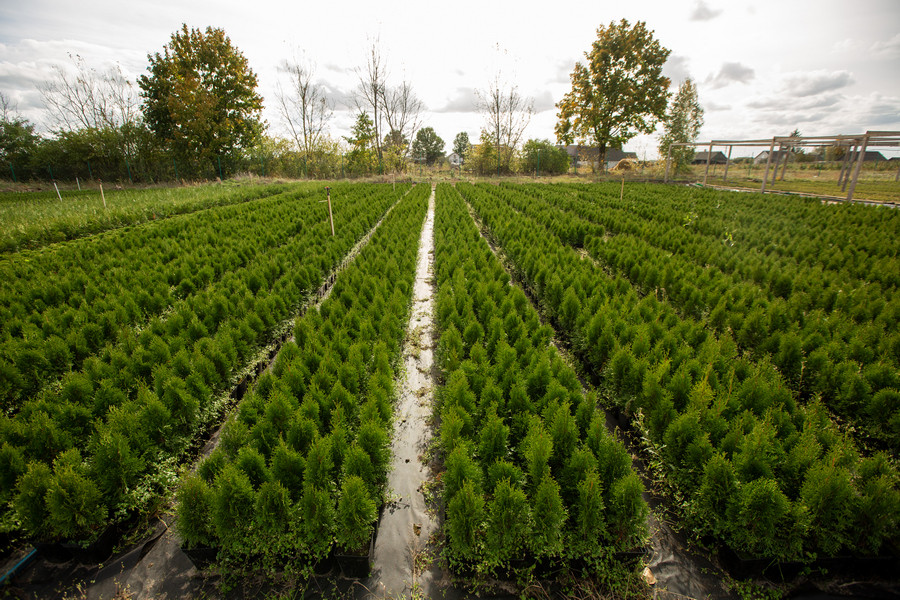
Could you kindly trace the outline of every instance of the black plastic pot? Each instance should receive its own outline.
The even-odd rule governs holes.
[[[202,571],[207,568],[216,560],[218,552],[216,548],[209,547],[209,546],[200,545],[192,548],[186,548],[182,547],[183,552],[185,553],[197,569]]]
[[[806,570],[863,579],[900,571],[900,557],[887,555],[871,557],[864,557],[849,555],[820,558],[810,562],[792,561],[779,561],[767,558],[756,558],[724,546],[720,551],[720,561],[732,577],[739,579],[763,577],[772,581],[786,582],[795,579]]]
[[[357,553],[352,552],[339,548],[335,550],[334,557],[344,577],[355,579],[360,579],[368,577],[373,558],[377,526],[371,535],[366,553],[361,550]]]

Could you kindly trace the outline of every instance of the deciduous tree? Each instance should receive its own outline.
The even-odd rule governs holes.
[[[327,133],[327,126],[333,115],[333,102],[328,98],[325,88],[314,81],[315,69],[312,64],[285,61],[280,68],[290,77],[287,92],[279,85],[276,95],[279,112],[287,125],[293,140],[305,159],[309,161]]]
[[[149,73],[142,75],[138,81],[144,99],[143,112],[148,125],[174,152],[182,160],[189,161],[194,169],[205,169],[219,157],[229,158],[238,154],[240,150],[251,147],[264,130],[261,120],[262,98],[257,92],[257,78],[243,54],[235,47],[222,29],[208,27],[203,31],[183,25],[163,48],[163,52],[149,55]]]
[[[469,137],[467,132],[460,132],[455,137],[453,143],[453,152],[459,156],[461,162],[464,162],[471,148]]]
[[[703,109],[700,105],[696,86],[692,80],[689,78],[682,82],[676,95],[669,107],[664,122],[664,132],[660,139],[659,151],[661,156],[669,156],[669,149],[672,143],[686,143],[695,141],[703,124]],[[672,166],[675,172],[683,170],[691,164],[694,154],[694,149],[690,146],[671,147],[671,154]]]
[[[519,92],[517,86],[503,82],[499,74],[489,84],[487,89],[477,91],[479,109],[484,116],[487,124],[486,130],[492,137],[497,151],[497,174],[501,171],[510,172],[512,159],[534,112],[532,99],[523,97]]]
[[[432,127],[425,127],[417,132],[415,140],[413,143],[412,152],[414,159],[430,165],[434,164],[436,160],[443,156],[445,143],[436,133]]]
[[[619,23],[612,22],[607,26],[600,26],[591,50],[585,53],[586,63],[577,62],[571,76],[572,88],[557,105],[559,119],[555,129],[559,143],[570,144],[576,142],[597,145],[601,165],[605,163],[606,148],[619,147],[639,133],[652,133],[657,120],[664,118],[668,97],[669,79],[662,75],[662,68],[671,51],[662,46],[643,22],[639,21],[633,26],[623,18]]]

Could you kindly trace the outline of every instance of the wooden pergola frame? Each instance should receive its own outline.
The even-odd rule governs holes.
[[[733,147],[762,147],[769,145],[765,174],[762,181],[761,192],[766,191],[770,170],[772,171],[772,186],[775,182],[780,165],[782,179],[786,170],[789,154],[786,150],[801,147],[822,147],[837,146],[846,148],[838,180],[842,192],[847,192],[846,200],[852,202],[855,189],[867,148],[880,147],[900,147],[900,131],[868,131],[864,134],[854,135],[812,136],[776,136],[770,139],[742,140],[715,140],[707,142],[670,143],[666,160],[665,183],[669,181],[672,147],[684,146],[701,147],[708,147],[703,184],[707,183],[712,150],[716,146],[728,147],[723,180],[727,180],[728,168]],[[773,170],[771,164],[776,144],[780,153]],[[900,168],[894,180],[900,182]],[[778,164],[784,155],[783,165]]]

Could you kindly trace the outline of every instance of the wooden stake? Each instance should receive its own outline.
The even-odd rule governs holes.
[[[80,182],[78,177],[76,177],[76,182],[78,190],[79,191],[81,191]]]
[[[331,230],[332,236],[335,236],[334,226],[333,222],[332,209],[330,197],[330,187],[326,187],[325,190],[326,190],[327,200]]]
[[[772,155],[774,151],[775,142],[775,138],[773,137],[767,157],[765,173],[762,181],[761,192],[765,192],[771,163]]]
[[[710,142],[708,150],[705,171],[703,181],[704,187],[707,183],[708,177],[712,151],[713,146],[712,142]]]
[[[54,186],[58,195],[60,201],[62,201],[61,195],[57,185],[55,181],[54,182]]]
[[[727,180],[729,165],[733,146],[729,146],[727,158],[726,156],[726,162],[723,177],[723,182],[724,184]]]
[[[99,182],[100,191],[105,211],[107,209],[106,200],[105,202],[105,197],[102,186],[102,182]]]
[[[855,168],[853,171],[852,179],[846,199],[849,203],[853,201],[853,196],[863,162],[864,162],[866,149],[869,139],[869,133],[867,132],[863,138],[860,147]]]
[[[624,188],[625,176],[624,169],[622,175],[621,187],[620,198],[620,203],[623,199],[624,195]]]

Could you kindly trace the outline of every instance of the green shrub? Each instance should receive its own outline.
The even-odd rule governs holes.
[[[492,500],[487,504],[488,520],[485,544],[485,560],[489,566],[498,566],[505,563],[511,558],[519,556],[527,544],[531,530],[531,511],[525,493],[507,480],[502,480],[495,487]]]
[[[252,521],[256,498],[256,494],[248,476],[234,464],[227,464],[222,470],[215,481],[212,494],[212,503],[211,520],[212,528],[223,548],[241,553],[245,549],[247,528]]]
[[[333,485],[333,479],[334,465],[331,450],[331,440],[330,436],[316,438],[312,443],[306,457],[305,479],[312,485],[322,489],[330,489]]]
[[[702,524],[702,528],[723,539],[727,537],[731,531],[731,519],[738,499],[738,486],[733,467],[730,461],[721,454],[714,454],[704,467],[703,479],[698,492],[694,498],[692,505],[694,516]]]
[[[299,414],[295,414],[288,431],[287,436],[287,441],[291,448],[298,452],[305,454],[309,449],[309,447],[318,434],[318,427],[315,421]]]
[[[531,420],[528,433],[523,442],[523,453],[526,463],[530,486],[534,489],[542,481],[545,475],[549,474],[549,463],[553,450],[553,443],[551,437],[546,431],[540,418],[535,416]]]
[[[389,465],[391,454],[389,433],[383,425],[375,420],[363,422],[358,429],[356,443],[369,454],[375,473],[386,473]]]
[[[198,474],[208,483],[212,483],[224,467],[228,460],[223,449],[219,446],[213,450],[211,454],[201,461],[197,469]]]
[[[596,473],[591,472],[577,485],[578,496],[575,506],[574,528],[570,540],[570,546],[576,555],[591,557],[599,555],[602,548],[601,540],[605,538],[606,523],[605,518],[605,508],[603,500],[603,489],[599,477]]]
[[[266,481],[261,485],[257,494],[254,512],[254,518],[257,525],[265,532],[272,534],[282,534],[287,532],[290,522],[291,503],[288,491],[279,481]]]
[[[446,525],[449,542],[450,555],[466,561],[476,561],[479,553],[479,532],[483,528],[485,500],[472,481],[466,480],[456,494],[449,496]]]
[[[790,550],[784,546],[784,534],[789,529],[787,521],[790,515],[790,502],[773,479],[762,478],[744,484],[740,489],[737,499],[735,515],[732,520],[733,547],[754,556],[767,557],[785,557]]]
[[[820,463],[809,469],[802,487],[800,497],[807,508],[813,525],[811,532],[819,549],[827,555],[836,555],[849,540],[847,531],[852,524],[854,504],[853,500],[854,492],[851,485],[849,472],[844,469],[824,463]]]
[[[4,441],[2,446],[0,446],[0,503],[4,503],[9,500],[15,487],[18,479],[26,470],[26,464],[24,455],[20,447],[11,445]]]
[[[272,453],[270,470],[274,480],[280,483],[288,492],[292,500],[297,501],[301,496],[305,467],[305,460],[303,455],[281,440]]]
[[[61,454],[54,462],[54,472],[46,493],[47,513],[47,523],[51,531],[67,539],[73,539],[86,535],[98,527],[106,516],[106,511],[102,503],[102,495],[96,484],[88,476],[79,451],[72,449]]]
[[[212,543],[211,518],[211,505],[212,493],[207,484],[206,480],[197,474],[190,474],[183,478],[176,494],[177,506],[176,511],[178,532],[187,547],[208,544]]]
[[[244,446],[239,450],[234,463],[248,478],[254,489],[258,489],[263,483],[271,480],[271,475],[267,467],[265,458],[253,446]]]
[[[370,496],[365,482],[359,476],[351,475],[343,480],[337,508],[335,536],[336,544],[348,550],[364,550],[373,532],[377,515],[377,511],[375,503]]]
[[[321,558],[327,555],[331,547],[335,529],[335,506],[330,492],[326,489],[320,489],[308,482],[304,484],[304,490],[300,502],[300,518],[298,523],[300,540],[307,553],[314,558]]]
[[[41,462],[29,462],[24,473],[20,478],[17,485],[17,491],[13,502],[17,517],[24,527],[40,539],[47,535],[47,525],[48,509],[46,501],[46,497],[53,481],[53,474],[49,466]]]
[[[509,480],[513,485],[520,486],[524,486],[526,482],[525,476],[522,470],[517,466],[505,460],[498,460],[487,467],[487,475],[485,483],[485,489],[492,492],[498,483],[503,480]]]
[[[121,494],[126,493],[136,482],[139,476],[144,472],[145,462],[138,452],[135,452],[127,436],[116,427],[107,425],[100,426],[96,429],[89,445],[93,456],[92,469],[92,474],[106,498],[113,502],[117,501]]]
[[[646,522],[648,507],[642,496],[644,488],[637,474],[629,470],[629,472],[615,481],[611,488],[607,519],[613,543],[620,549],[631,549],[640,543],[646,534]]]
[[[529,548],[538,557],[548,556],[557,557],[562,555],[564,547],[564,540],[563,529],[567,516],[567,511],[563,505],[558,483],[548,474],[538,486],[532,499],[532,510],[533,526],[529,540]]]
[[[496,405],[491,405],[483,422],[481,428],[481,432],[479,441],[478,452],[482,464],[491,464],[498,460],[503,459],[507,453],[507,441],[509,434],[509,428],[504,423],[502,417],[497,415]]]
[[[345,477],[350,476],[359,476],[366,484],[370,494],[374,495],[377,491],[378,487],[375,470],[370,457],[368,453],[360,447],[358,443],[351,444],[345,454],[343,466],[343,470]]]
[[[848,530],[852,546],[874,555],[878,553],[885,541],[891,537],[900,525],[900,491],[897,484],[897,476],[886,456],[881,453],[861,461],[859,467],[859,480],[856,487],[859,491],[853,512],[853,522]]]
[[[478,465],[472,457],[472,447],[466,443],[457,446],[446,458],[445,465],[446,470],[443,477],[444,487],[444,497],[451,500],[467,481],[472,482],[476,489],[480,490],[482,472]]]

